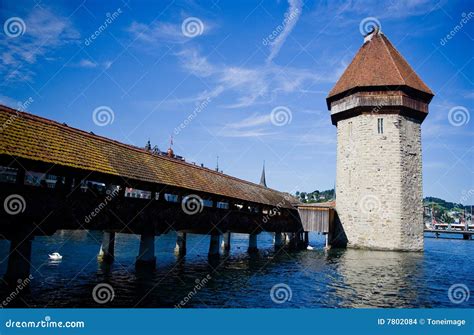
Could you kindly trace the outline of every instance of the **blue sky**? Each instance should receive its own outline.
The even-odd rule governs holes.
[[[258,183],[264,159],[269,187],[290,192],[332,188],[335,182],[336,146],[336,128],[331,125],[325,97],[363,42],[361,23],[376,19],[381,24],[382,30],[436,95],[430,106],[430,113],[422,126],[424,194],[464,203],[474,203],[474,121],[471,116],[474,105],[473,72],[474,6],[467,1],[301,1],[105,1],[58,1],[54,2],[2,0],[0,14],[3,29],[0,39],[1,103],[14,107],[31,99],[24,107],[29,112],[137,146],[143,146],[148,139],[162,150],[167,150],[170,134],[174,136],[174,151],[188,160],[214,168],[219,155],[219,167],[226,173]],[[112,115],[114,119],[94,119],[94,110]]]

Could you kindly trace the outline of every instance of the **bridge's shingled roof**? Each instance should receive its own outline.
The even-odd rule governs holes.
[[[424,93],[433,96],[433,92],[429,88],[420,78],[400,53],[395,48],[383,33],[376,31],[371,38],[363,44],[351,62],[328,95],[327,99],[331,99],[335,96],[351,90],[355,88],[366,87],[406,86]]]
[[[22,112],[0,105],[0,155],[5,155],[49,163],[67,167],[113,175],[140,181],[169,185],[190,190],[209,193],[256,203],[287,208],[293,208],[292,203],[294,199],[287,194],[205,168],[171,158],[153,154],[145,150],[102,137],[43,118],[27,113]]]

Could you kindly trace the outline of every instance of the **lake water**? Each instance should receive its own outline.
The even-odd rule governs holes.
[[[474,296],[467,300],[465,292],[461,292],[464,296],[452,298],[457,302],[461,299],[462,303],[456,304],[451,301],[448,291],[452,286],[474,290],[474,241],[425,238],[425,253],[366,251],[350,249],[323,251],[324,238],[316,234],[310,234],[310,243],[315,249],[295,252],[273,250],[271,234],[263,233],[258,236],[259,254],[247,255],[248,235],[232,235],[232,247],[229,254],[221,256],[220,261],[208,261],[209,236],[188,234],[186,258],[180,260],[173,253],[176,237],[173,232],[156,238],[157,267],[155,271],[136,271],[134,264],[140,240],[136,235],[118,234],[116,238],[116,259],[112,266],[98,264],[97,257],[102,234],[98,232],[76,231],[60,231],[50,237],[36,237],[33,243],[31,290],[7,306],[54,307],[173,307],[181,302],[184,308],[197,307],[317,308],[388,307],[474,307]],[[109,283],[114,291],[114,300],[99,305],[93,298],[93,288],[100,283]],[[0,241],[1,273],[5,272],[9,241]],[[56,251],[63,255],[63,261],[56,263],[48,261],[48,253]],[[1,295],[9,294],[5,288]]]

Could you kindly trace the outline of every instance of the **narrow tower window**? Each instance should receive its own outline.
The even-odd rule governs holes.
[[[383,118],[378,118],[378,132],[379,134],[383,134]]]

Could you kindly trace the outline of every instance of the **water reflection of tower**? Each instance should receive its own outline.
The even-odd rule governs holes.
[[[361,308],[366,307],[409,307],[418,305],[425,283],[422,279],[424,275],[423,260],[423,255],[418,253],[390,252],[353,249],[347,249],[336,254],[332,253],[327,260],[338,257],[336,264],[337,282],[333,283],[331,298],[335,299],[337,304],[341,307]]]

